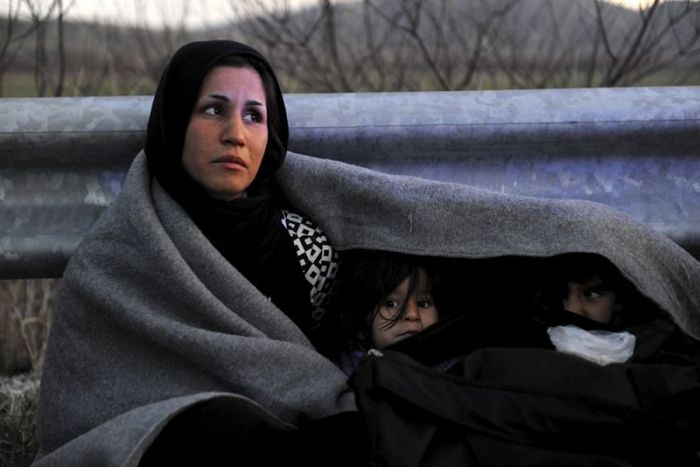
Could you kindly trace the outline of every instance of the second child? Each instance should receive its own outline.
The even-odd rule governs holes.
[[[344,258],[328,310],[329,314],[336,317],[340,326],[343,345],[336,354],[336,359],[346,373],[351,374],[356,368],[363,356],[371,349],[383,349],[419,333],[438,322],[440,318],[440,310],[447,309],[446,293],[428,259],[384,252],[354,252]]]

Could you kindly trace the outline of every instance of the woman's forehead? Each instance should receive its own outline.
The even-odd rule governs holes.
[[[256,94],[264,98],[265,92],[261,77],[257,71],[252,67],[216,66],[209,71],[205,77],[200,88],[200,96],[213,92],[225,95],[228,92],[244,90],[249,93]]]

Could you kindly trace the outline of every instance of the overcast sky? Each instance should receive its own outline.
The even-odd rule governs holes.
[[[232,4],[237,4],[241,0],[200,0],[196,1],[180,0],[63,0],[64,5],[70,5],[68,19],[102,19],[112,22],[116,21],[130,24],[147,22],[151,25],[157,26],[172,23],[178,24],[185,16],[188,26],[197,28],[228,21],[234,18]],[[260,3],[266,3],[272,5],[280,5],[287,3],[292,6],[300,7],[317,4],[319,0],[256,0]],[[637,8],[653,0],[608,0],[614,3],[622,4],[628,7]],[[0,0],[0,14],[5,14],[9,5],[19,3],[19,0]],[[47,4],[52,0],[33,0],[38,4]]]
[[[237,0],[199,0],[195,1],[187,0],[62,0],[64,7],[68,8],[67,19],[106,20],[110,22],[121,22],[129,24],[147,22],[152,25],[161,25],[171,23],[178,24],[184,16],[188,25],[194,27],[201,27],[205,25],[225,22],[234,18],[234,5],[259,3],[277,7],[287,4],[291,7],[300,7],[317,4],[319,0],[256,0],[252,2]],[[6,14],[8,6],[20,4],[21,0],[0,0],[0,14]],[[54,0],[33,0],[34,4],[46,6]]]

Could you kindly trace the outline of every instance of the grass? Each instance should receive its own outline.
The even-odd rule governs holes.
[[[40,372],[43,361],[44,351],[52,318],[52,310],[59,281],[54,279],[34,279],[30,280],[12,280],[0,281],[0,375],[13,375],[19,373],[31,371]]]
[[[154,91],[154,84],[148,80],[136,81],[125,79],[106,80],[98,90],[90,94],[103,96],[114,95],[151,95]],[[9,71],[5,76],[3,87],[3,97],[37,97],[33,74],[29,72]],[[662,71],[634,83],[634,86],[660,86],[679,85],[695,86],[700,85],[700,72],[694,72],[687,75],[674,71]],[[490,90],[509,89],[513,88],[513,84],[504,72],[496,72],[478,71],[467,88],[473,90]],[[422,69],[411,70],[404,86],[416,91],[433,91],[438,89],[435,77],[426,70]],[[324,89],[310,89],[309,85],[289,76],[280,69],[279,76],[284,89],[289,93],[328,92]],[[583,73],[575,73],[563,86],[559,80],[546,81],[550,87],[586,87],[587,84]],[[69,82],[64,91],[64,96],[79,96],[84,94]],[[386,88],[380,91],[400,91],[406,89],[394,89],[395,83],[389,77],[385,84]],[[366,92],[373,90],[366,85],[356,84],[355,92]],[[530,84],[542,81],[543,77],[534,75]],[[378,76],[373,76],[372,81],[376,86],[381,82]],[[677,82],[680,75],[685,78],[681,84]],[[599,76],[596,82],[601,80]]]
[[[30,465],[37,449],[35,430],[36,409],[40,375],[48,333],[51,323],[53,305],[59,281],[54,279],[34,279],[30,280],[12,280],[0,281],[0,467],[8,466],[21,467]]]
[[[141,80],[105,80],[95,92],[87,93],[91,96],[132,95],[150,95],[154,93],[155,89],[155,84],[145,78]],[[9,71],[5,74],[2,88],[3,98],[32,97],[38,97],[37,91],[34,80],[34,76],[32,72]],[[73,81],[66,81],[62,97],[77,97],[87,95]],[[48,95],[45,97],[52,97],[52,95]]]
[[[30,465],[37,451],[38,446],[35,434],[35,423],[39,382],[38,376],[30,374],[11,377],[0,377],[0,467],[22,467]]]
[[[3,97],[9,98],[14,97],[36,97],[36,90],[32,75],[28,73],[7,73],[4,78],[3,87]]]

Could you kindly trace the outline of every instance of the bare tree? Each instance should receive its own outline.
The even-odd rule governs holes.
[[[555,0],[392,0],[363,0],[350,6],[326,0],[319,0],[316,8],[294,13],[285,0],[263,6],[252,0],[232,0],[234,20],[247,39],[261,45],[290,82],[292,89],[310,89],[319,91],[398,90],[438,89],[447,90],[487,87],[536,88],[549,87],[634,85],[670,67],[687,70],[688,76],[696,66],[700,41],[698,33],[699,2],[690,0],[663,3],[657,0],[637,13],[601,0],[566,2]]]
[[[120,28],[105,26],[103,30],[106,35],[106,41],[109,45],[106,70],[113,77],[123,77],[121,91],[130,94],[136,92],[149,92],[153,90],[167,61],[176,48],[188,40],[189,36],[186,23],[189,13],[189,2],[181,2],[181,9],[174,11],[165,2],[155,3],[142,0],[130,0],[119,3],[125,10],[130,7],[134,13],[133,20],[124,22]],[[161,15],[155,20],[147,23],[145,11],[150,7],[155,8],[155,13]]]
[[[264,5],[251,0],[233,1],[231,3],[233,21],[238,23],[241,33],[249,37],[258,39],[250,42],[258,42],[258,46],[262,47],[278,69],[286,73],[292,81],[298,80],[302,87],[318,85],[327,90],[334,91],[336,87],[328,69],[319,56],[320,52],[312,41],[321,29],[322,15],[309,22],[307,17],[295,21],[288,1],[269,2]]]
[[[435,42],[431,48],[423,34],[421,28],[424,19],[427,15],[430,25],[434,25],[439,22],[437,15],[439,15],[439,11],[435,14],[431,11],[426,12],[425,6],[426,0],[400,0],[398,4],[400,14],[393,16],[386,14],[384,10],[373,2],[369,2],[378,15],[384,19],[392,27],[397,28],[409,37],[417,47],[419,53],[428,69],[437,81],[440,88],[444,90],[449,90],[450,88],[436,60],[437,56],[444,52],[445,41],[442,40],[442,31],[438,29]]]
[[[0,97],[4,96],[4,80],[6,71],[10,68],[22,46],[28,37],[33,33],[34,29],[27,23],[23,22],[20,13],[22,4],[24,0],[7,0],[7,9],[4,15],[4,26],[0,40]]]
[[[650,5],[635,12],[601,0],[588,0],[577,4],[576,15],[571,15],[572,9],[552,0],[531,1],[526,9],[519,9],[514,17],[493,35],[494,45],[493,52],[499,68],[508,77],[509,87],[528,88],[579,86],[628,86],[637,84],[650,77],[671,67],[698,66],[697,58],[700,53],[700,3],[691,0],[670,2],[653,1]]]
[[[99,32],[93,27],[84,42],[68,44],[66,37],[66,14],[76,0],[9,0],[7,18],[0,42],[0,94],[6,71],[10,69],[23,43],[34,34],[33,65],[37,95],[54,95],[96,93],[109,85],[111,93],[151,93],[169,56],[178,46],[194,37],[227,36],[253,44],[266,54],[280,74],[288,91],[342,92],[404,90],[448,90],[494,88],[528,88],[586,86],[618,86],[642,84],[671,70],[676,85],[689,78],[697,80],[700,51],[700,2],[691,0],[666,1],[657,0],[636,12],[602,0],[360,0],[350,3],[333,0],[318,0],[314,6],[299,10],[292,7],[291,0],[231,0],[230,27],[198,32],[188,31],[186,21],[191,12],[188,2],[177,3],[180,7],[142,0],[122,0],[114,3],[134,12],[133,19],[119,27],[104,24]],[[146,9],[161,15],[160,21],[146,22]],[[20,22],[19,5],[28,9],[28,22]]]
[[[502,45],[507,39],[511,50],[518,47],[518,41],[511,35],[500,37],[508,21],[513,22],[512,11],[525,0],[500,0],[485,2],[442,0],[396,0],[389,2],[378,0],[362,0],[361,5],[361,22],[340,24],[336,9],[347,7],[334,5],[328,0],[320,0],[318,9],[292,15],[287,2],[261,7],[251,0],[238,0],[232,4],[236,13],[235,19],[251,40],[260,40],[278,67],[288,75],[291,82],[303,89],[330,91],[384,90],[463,89],[480,86],[479,75],[484,75],[496,66],[509,64],[493,51],[495,44]],[[516,78],[512,71],[511,84],[522,88],[528,81]],[[526,33],[530,34],[538,26],[533,23]],[[563,58],[568,55],[562,51],[559,55]]]
[[[402,61],[406,58],[403,54],[392,54],[390,50],[397,32],[383,28],[371,9],[369,0],[362,0],[360,16],[346,15],[349,6],[335,3],[329,0],[319,0],[317,7],[295,12],[286,0],[262,4],[253,0],[232,0],[231,5],[235,24],[243,39],[262,49],[280,73],[286,77],[291,90],[310,90],[334,92],[343,91],[347,92],[360,90],[371,91],[384,90],[393,75],[395,80],[401,82]],[[388,74],[386,68],[389,64],[394,73]]]
[[[582,13],[581,3],[574,4],[574,8],[555,0],[536,0],[519,4],[498,28],[491,29],[489,38],[492,44],[491,59],[501,74],[507,81],[507,87],[519,88],[566,87],[574,81],[582,51],[585,47],[576,24]]]
[[[28,12],[34,34],[34,79],[37,95],[42,96],[50,95],[55,96],[63,96],[64,90],[66,73],[65,24],[65,16],[75,1],[53,0],[44,1],[40,0],[23,0]],[[49,48],[53,49],[51,54]]]
[[[373,0],[373,10],[392,27],[398,28],[408,41],[402,41],[403,46],[409,48],[414,59],[413,70],[428,70],[430,77],[427,82],[436,82],[435,89],[446,90],[465,89],[473,85],[478,73],[489,65],[485,60],[491,52],[493,31],[501,28],[503,21],[522,0],[503,0],[486,2],[417,0],[402,0],[398,3],[400,14],[392,17],[385,11],[393,4]]]
[[[111,80],[115,85],[119,80],[111,75],[112,70],[110,61],[112,46],[108,40],[108,31],[114,27],[104,22],[100,23],[80,21],[71,21],[71,44],[67,47],[70,51],[66,61],[67,65],[64,95],[85,96],[101,95],[106,91],[112,94],[119,94],[120,90],[117,86],[105,90],[107,83]]]
[[[638,21],[627,30],[622,40],[614,41],[610,38],[604,22],[604,9],[610,7],[599,0],[595,0],[596,12],[596,20],[603,45],[603,51],[606,61],[599,84],[605,86],[631,85],[655,73],[665,69],[670,65],[686,58],[698,57],[700,53],[700,3],[690,0],[682,2],[670,2],[662,7],[660,0],[656,0],[646,9],[640,8],[638,12]],[[687,33],[682,35],[678,26],[684,23],[686,27],[682,29]]]

